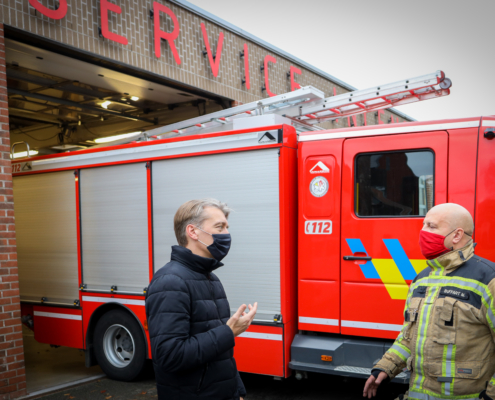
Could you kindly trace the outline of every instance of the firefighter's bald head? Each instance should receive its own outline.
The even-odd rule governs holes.
[[[443,236],[448,236],[445,240],[445,247],[457,249],[464,247],[471,239],[474,229],[474,224],[473,219],[469,211],[460,205],[453,203],[444,203],[431,208],[424,218],[423,230],[439,234]]]

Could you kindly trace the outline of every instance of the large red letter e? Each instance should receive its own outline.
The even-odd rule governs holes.
[[[39,0],[29,0],[30,5],[42,14],[52,19],[56,20],[61,19],[65,17],[67,12],[67,0],[59,0],[59,6],[57,10],[53,10],[46,7],[39,3]]]
[[[165,6],[155,1],[153,4],[154,12],[154,30],[155,56],[160,59],[161,55],[161,39],[167,40],[168,43],[177,64],[181,65],[181,60],[174,41],[178,37],[180,32],[180,28],[178,20],[172,10]],[[173,32],[165,32],[160,29],[160,11],[166,14],[173,20]]]

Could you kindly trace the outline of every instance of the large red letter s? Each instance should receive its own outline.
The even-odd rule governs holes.
[[[180,30],[180,26],[177,18],[171,9],[155,1],[153,4],[154,10],[154,30],[155,56],[160,59],[161,55],[161,39],[165,39],[169,44],[171,50],[173,54],[175,60],[177,64],[181,65],[181,60],[174,41],[179,36]],[[173,32],[165,32],[160,29],[160,11],[166,14],[173,20]]]
[[[30,5],[42,14],[52,19],[56,20],[61,19],[65,17],[67,12],[67,0],[59,0],[59,6],[57,10],[53,10],[46,7],[39,3],[39,0],[29,0]]]
[[[122,13],[121,7],[115,4],[111,3],[107,0],[100,0],[101,17],[102,29],[102,33],[103,37],[121,44],[126,45],[128,44],[128,40],[125,37],[112,32],[110,32],[108,25],[108,10],[118,14]]]

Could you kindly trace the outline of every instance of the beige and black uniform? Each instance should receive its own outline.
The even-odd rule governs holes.
[[[406,365],[411,372],[409,398],[421,400],[452,399],[476,399],[485,388],[488,396],[495,400],[495,305],[495,264],[474,254],[474,245],[472,241],[461,249],[452,251],[428,262],[429,267],[422,271],[411,284],[405,308],[405,322],[401,332],[393,345],[373,369],[385,371],[391,379],[401,372]]]

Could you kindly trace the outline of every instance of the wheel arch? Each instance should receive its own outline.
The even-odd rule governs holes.
[[[99,319],[108,312],[114,310],[124,310],[134,318],[141,330],[145,344],[146,358],[149,359],[149,346],[147,336],[140,321],[131,309],[119,303],[109,302],[98,307],[91,315],[86,332],[85,339],[86,357],[85,359],[87,368],[98,364],[94,352],[94,330]]]

